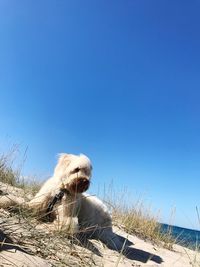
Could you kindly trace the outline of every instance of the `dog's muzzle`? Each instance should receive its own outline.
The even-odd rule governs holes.
[[[67,187],[68,190],[72,193],[81,193],[85,191],[89,188],[90,182],[87,178],[77,178],[73,180]]]

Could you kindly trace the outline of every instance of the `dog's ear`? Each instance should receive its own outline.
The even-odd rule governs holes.
[[[64,172],[65,174],[66,170],[66,169],[69,165],[71,161],[71,154],[62,153],[58,155],[58,162],[55,168],[54,172],[54,176],[57,177],[62,176]]]
[[[70,159],[72,155],[71,154],[63,153],[59,153],[58,156],[58,162],[65,160],[63,161],[65,161]]]

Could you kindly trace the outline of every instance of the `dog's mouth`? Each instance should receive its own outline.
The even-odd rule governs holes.
[[[89,187],[90,183],[88,179],[86,178],[78,178],[74,180],[73,181],[73,182],[69,183],[71,184],[68,184],[67,188],[70,192],[74,194],[75,193],[81,193],[86,191]]]

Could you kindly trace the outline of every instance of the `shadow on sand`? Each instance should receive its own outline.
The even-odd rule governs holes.
[[[7,250],[17,250],[27,254],[33,254],[29,249],[25,249],[20,246],[21,245],[14,244],[14,243],[11,238],[7,236],[4,232],[0,230],[0,251]]]
[[[103,243],[110,249],[118,252],[123,254],[127,259],[132,260],[139,261],[143,263],[147,263],[150,260],[158,264],[161,264],[163,261],[161,257],[159,256],[140,249],[137,249],[131,246],[135,245],[129,240],[117,234],[115,234],[118,239],[124,244],[123,250],[120,250],[111,246],[110,246],[104,242]],[[101,256],[102,258],[102,255],[100,251],[90,240],[91,238],[87,235],[81,234],[76,237],[76,243],[77,245],[82,246],[88,249],[98,256]],[[92,238],[95,239],[97,238]]]

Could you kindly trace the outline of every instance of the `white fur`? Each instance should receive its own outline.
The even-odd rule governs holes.
[[[48,204],[51,198],[55,196],[60,190],[60,189],[67,188],[67,187],[75,178],[79,177],[83,177],[89,180],[90,180],[92,167],[90,160],[86,156],[82,154],[78,156],[70,154],[65,154],[63,153],[59,155],[59,157],[58,162],[56,166],[54,171],[54,175],[49,179],[47,180],[33,199],[29,202],[29,206],[39,211],[44,211]],[[77,173],[72,173],[76,168],[80,168],[80,171]],[[86,169],[86,173],[82,171]]]
[[[91,236],[97,237],[108,244],[112,248],[122,249],[121,248],[123,244],[118,240],[112,230],[112,220],[107,208],[103,202],[95,196],[91,196],[85,193],[78,193],[74,194],[65,194],[61,201],[55,205],[54,210],[55,219],[51,225],[53,229],[62,229],[73,234],[83,232],[87,233]],[[60,154],[57,166],[55,168],[53,177],[46,181],[45,183],[33,199],[29,202],[29,206],[37,211],[40,215],[44,215],[50,200],[63,188],[69,188],[69,186],[78,176],[90,180],[92,167],[89,159],[84,155]],[[79,168],[78,172],[73,172],[78,168]]]

